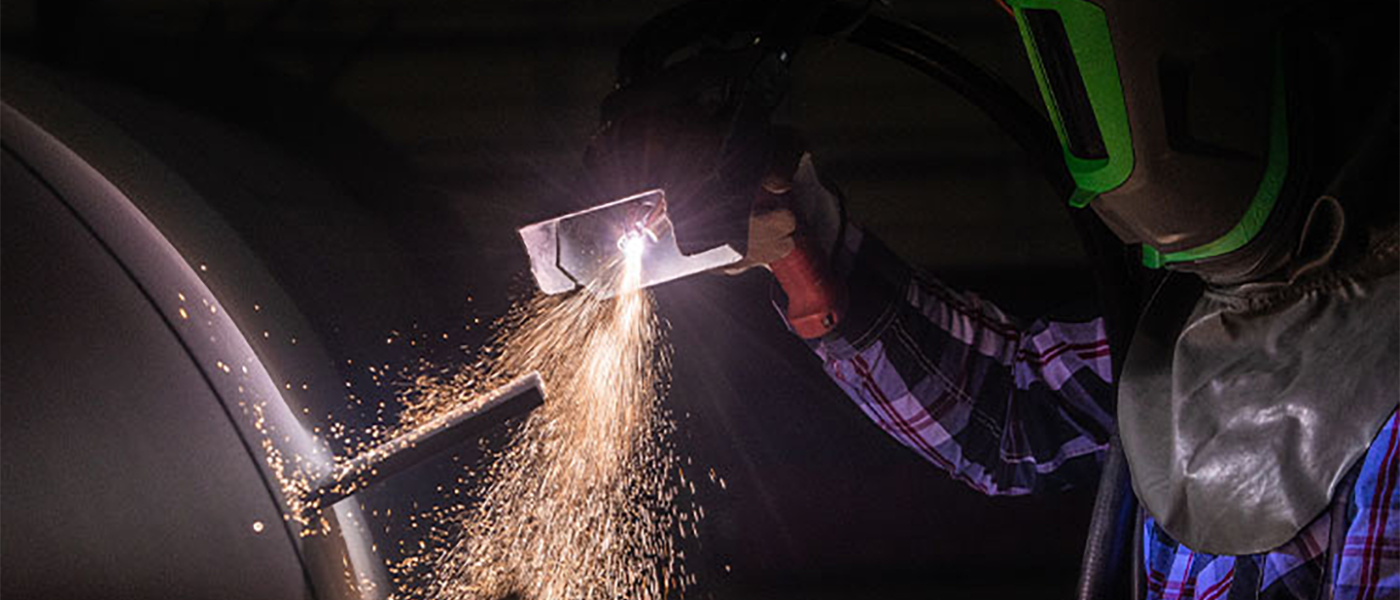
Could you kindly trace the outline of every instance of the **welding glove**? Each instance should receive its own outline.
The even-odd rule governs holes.
[[[845,312],[847,295],[844,281],[837,277],[832,268],[832,255],[842,227],[842,206],[838,196],[819,181],[810,155],[802,151],[795,135],[785,130],[778,132],[767,172],[761,179],[749,222],[747,253],[741,261],[724,269],[725,274],[738,274],[760,265],[772,273],[785,294],[785,316],[792,331],[805,339],[822,337],[836,328]]]
[[[723,269],[726,274],[736,275],[758,266],[771,269],[772,263],[785,257],[793,250],[797,239],[809,240],[821,259],[830,259],[843,222],[843,210],[839,196],[822,184],[818,178],[810,154],[801,152],[793,154],[795,161],[780,162],[765,175],[749,221],[747,253],[741,261]]]

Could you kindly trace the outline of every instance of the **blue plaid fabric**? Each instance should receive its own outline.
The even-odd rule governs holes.
[[[847,274],[852,302],[838,331],[812,344],[827,373],[877,426],[907,447],[983,494],[1014,496],[1095,481],[1112,427],[1109,352],[1103,322],[1018,321],[975,295],[956,291],[909,268],[877,242],[850,227],[836,259],[838,271]],[[1292,541],[1268,553],[1248,556],[1218,556],[1195,552],[1176,543],[1148,517],[1143,537],[1148,598],[1167,600],[1256,599],[1317,599],[1326,573],[1336,573],[1335,598],[1365,600],[1400,597],[1400,504],[1396,418],[1392,415],[1359,467],[1343,523],[1331,524],[1333,510],[1321,515]],[[1347,535],[1341,556],[1327,556],[1332,527],[1344,527]]]

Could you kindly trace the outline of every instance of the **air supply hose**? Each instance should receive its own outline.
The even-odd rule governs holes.
[[[851,43],[895,59],[938,81],[965,98],[991,118],[994,123],[1026,152],[1052,188],[1057,198],[1066,198],[1075,188],[1064,161],[1062,151],[1048,120],[1006,83],[969,59],[947,42],[917,27],[873,13],[860,15],[842,14],[833,9],[819,26],[838,27],[824,33],[838,34]],[[857,19],[853,28],[836,25]]]

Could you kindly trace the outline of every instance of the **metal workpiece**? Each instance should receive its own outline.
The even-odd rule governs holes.
[[[311,510],[321,510],[332,506],[356,492],[430,459],[439,453],[487,435],[492,429],[518,417],[522,417],[543,404],[544,398],[543,384],[538,373],[531,372],[477,398],[463,403],[414,428],[402,432],[394,437],[339,464],[316,483],[309,495],[308,505]]]
[[[682,254],[677,243],[674,228],[667,213],[665,193],[659,188],[587,209],[522,227],[519,232],[530,259],[532,275],[545,294],[558,294],[571,291],[581,287],[604,299],[617,294],[616,274],[628,251],[638,253],[641,267],[639,287],[644,288],[736,263],[743,255],[730,245],[724,244],[690,255]]]

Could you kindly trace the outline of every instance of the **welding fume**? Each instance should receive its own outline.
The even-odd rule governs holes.
[[[1078,589],[1079,598],[1168,598],[1190,588],[1207,598],[1378,598],[1399,596],[1400,496],[1400,424],[1400,236],[1397,232],[1395,6],[1378,3],[1139,3],[1116,0],[1008,0],[1005,9],[1019,34],[1040,95],[1030,101],[941,39],[883,15],[878,4],[695,1],[661,14],[630,38],[619,58],[617,89],[602,104],[602,126],[585,160],[614,201],[520,228],[538,287],[547,294],[609,294],[599,275],[627,256],[639,257],[642,288],[701,273],[767,268],[784,294],[786,323],[815,352],[832,381],[882,429],[917,455],[986,495],[1030,495],[1071,486],[1099,486]],[[887,56],[943,83],[986,113],[1039,167],[1075,223],[1095,272],[1098,315],[1076,320],[1009,314],[898,257],[843,212],[840,195],[822,182],[797,133],[773,120],[806,39],[839,39]],[[924,211],[956,211],[931,199]],[[1388,68],[1359,69],[1377,59]]]

